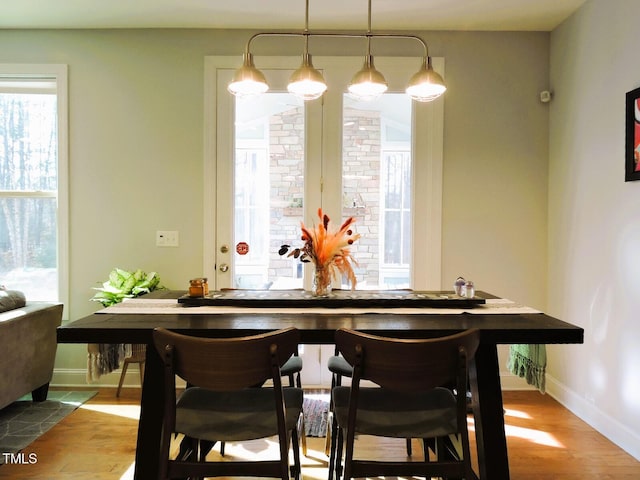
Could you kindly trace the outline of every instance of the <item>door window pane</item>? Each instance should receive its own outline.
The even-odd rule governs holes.
[[[360,102],[344,94],[343,104],[343,150],[342,175],[343,201],[342,214],[345,219],[352,216],[356,219],[355,229],[363,236],[352,247],[353,256],[358,263],[356,270],[359,289],[389,289],[410,287],[411,191],[411,101],[405,94],[390,93],[372,101]],[[343,280],[343,288],[348,288],[347,282]]]
[[[278,256],[279,245],[296,241],[300,238],[300,222],[303,216],[302,203],[304,191],[304,106],[302,101],[287,93],[269,93],[256,98],[246,99],[236,99],[236,111],[234,181],[235,192],[234,243],[245,242],[250,246],[246,255],[234,255],[234,288],[257,289],[285,289],[302,287],[302,265],[294,259]]]

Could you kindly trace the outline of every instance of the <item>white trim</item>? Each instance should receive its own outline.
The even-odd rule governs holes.
[[[0,197],[8,198],[11,197],[18,198],[22,197],[29,198],[54,198],[58,196],[58,193],[55,191],[29,191],[25,190],[21,191],[14,191],[0,190]]]
[[[414,229],[412,247],[414,267],[412,271],[412,288],[419,290],[440,290],[442,271],[442,197],[443,185],[444,99],[445,95],[436,100],[428,103],[414,102],[416,118],[412,125],[429,125],[424,131],[412,133],[414,157],[414,184],[412,190],[414,197],[418,191],[427,191],[426,203],[413,201],[413,225]],[[435,70],[444,77],[444,58],[437,57],[432,59]]]
[[[205,57],[204,72],[204,129],[203,134],[204,144],[203,149],[204,153],[203,172],[203,199],[204,203],[203,214],[203,229],[204,233],[203,244],[203,275],[213,282],[215,271],[215,245],[214,241],[216,233],[214,212],[217,210],[215,201],[216,195],[216,143],[217,119],[215,110],[216,106],[217,76],[216,69],[225,67],[225,63],[229,69],[233,67],[231,60],[227,57]],[[211,288],[215,288],[215,285],[211,284]]]

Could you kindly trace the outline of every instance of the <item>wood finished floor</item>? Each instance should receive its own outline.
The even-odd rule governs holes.
[[[640,480],[640,463],[569,412],[549,396],[528,392],[504,392],[510,468],[512,480],[534,480],[547,479],[570,480],[599,479]],[[115,398],[115,389],[101,389],[98,395],[78,409],[24,450],[26,454],[35,453],[38,463],[27,465],[0,465],[0,478],[16,480],[70,480],[81,479],[106,480],[116,479],[127,480],[132,478],[136,439],[140,392],[136,389],[124,389],[120,398]],[[324,439],[310,438],[308,442],[308,456],[303,458],[303,479],[308,480],[326,480],[326,457],[324,453]],[[396,442],[362,439],[362,453],[404,454],[404,441]],[[258,442],[245,448],[258,454],[267,451],[268,444]],[[233,446],[227,446],[228,455],[234,455]],[[419,452],[419,447],[415,443],[413,452]]]

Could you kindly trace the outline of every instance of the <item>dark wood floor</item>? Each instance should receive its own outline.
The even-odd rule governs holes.
[[[534,480],[547,479],[570,480],[601,479],[634,480],[640,479],[640,463],[610,442],[561,406],[549,396],[528,391],[524,392],[508,392],[504,393],[511,479],[516,480]],[[99,394],[25,449],[25,454],[34,453],[38,463],[27,465],[0,465],[0,478],[38,480],[132,479],[136,440],[138,407],[140,392],[135,389],[125,389],[119,399],[115,397],[115,389],[101,389]],[[308,456],[303,459],[303,475],[305,480],[326,479],[326,457],[324,453],[324,439],[308,439]],[[367,439],[362,448],[375,454],[404,454],[404,442],[384,442]],[[264,453],[265,445],[261,444],[254,449],[256,454]],[[228,446],[228,454],[234,455],[233,446]],[[419,451],[417,443],[413,451]]]

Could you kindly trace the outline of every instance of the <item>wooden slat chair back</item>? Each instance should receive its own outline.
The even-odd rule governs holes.
[[[165,380],[163,432],[160,470],[162,479],[190,477],[194,478],[220,476],[253,476],[289,479],[289,442],[293,443],[294,462],[293,475],[298,477],[300,472],[299,448],[296,427],[302,406],[302,389],[282,387],[280,368],[297,351],[300,335],[297,329],[291,328],[254,336],[220,339],[202,338],[184,335],[159,328],[153,331],[154,346],[164,361]],[[190,439],[213,441],[231,441],[250,440],[277,435],[280,446],[280,458],[276,460],[244,461],[204,461],[196,457],[169,459],[170,437],[175,433],[182,433]],[[176,402],[175,375],[186,381],[189,386]],[[252,388],[269,380],[273,381],[273,387]]]
[[[344,465],[344,480],[360,477],[393,476],[412,476],[477,479],[471,465],[467,419],[466,395],[469,363],[474,356],[479,344],[479,330],[471,330],[444,337],[424,340],[389,338],[366,334],[341,328],[335,335],[337,349],[353,367],[352,387],[337,387],[332,392],[339,428],[346,432],[346,449]],[[354,459],[354,441],[357,433],[402,438],[439,438],[458,434],[462,444],[462,458],[458,459],[439,454],[434,461],[383,461]],[[380,387],[366,388],[360,386],[361,379],[375,382]],[[449,389],[451,385],[455,387],[456,395]]]

